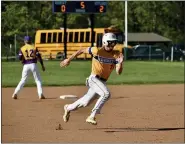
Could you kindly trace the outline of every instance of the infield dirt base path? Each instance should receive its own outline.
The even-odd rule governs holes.
[[[97,116],[98,125],[94,126],[87,123],[85,121],[96,101],[93,101],[88,107],[82,108],[77,111],[71,113],[70,119],[68,123],[64,123],[62,117],[64,104],[73,102],[73,100],[65,100],[59,99],[59,95],[70,94],[76,95],[80,97],[87,92],[87,87],[83,86],[61,87],[44,87],[44,92],[47,99],[43,100],[38,100],[37,92],[35,87],[29,88],[25,88],[20,92],[18,101],[11,98],[14,88],[2,88],[2,142],[54,142],[130,142],[184,142],[184,84],[176,84],[174,85],[135,85],[109,86],[112,96],[110,100],[104,106],[101,114]],[[56,130],[56,129],[60,123],[63,130]]]

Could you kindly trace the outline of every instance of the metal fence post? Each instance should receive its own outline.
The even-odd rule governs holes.
[[[163,52],[163,61],[165,61],[165,52]]]
[[[14,36],[14,41],[15,53],[15,61],[16,59],[16,33]]]
[[[174,49],[172,45],[171,50],[171,62],[173,62],[173,53]]]
[[[10,55],[11,57],[12,55],[12,45],[11,43],[9,48],[11,49],[9,49]]]
[[[151,45],[149,45],[149,60],[151,60]]]
[[[127,47],[124,47],[124,60],[127,60]]]

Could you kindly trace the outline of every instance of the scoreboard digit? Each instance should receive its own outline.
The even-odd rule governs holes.
[[[65,13],[66,11],[66,6],[62,4],[61,7],[61,12]]]
[[[101,4],[99,9],[100,13],[102,13],[104,9],[104,6],[102,5]]]
[[[80,2],[81,8],[84,9],[85,7],[85,6],[84,2]]]

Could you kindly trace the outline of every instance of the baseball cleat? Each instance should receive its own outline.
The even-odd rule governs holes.
[[[17,99],[17,94],[13,94],[12,97],[13,99]]]
[[[67,103],[64,107],[64,113],[63,118],[64,122],[68,122],[70,115],[70,111],[67,110],[68,105]]]
[[[40,95],[39,99],[45,99],[44,95],[42,93],[41,96]]]
[[[97,123],[94,117],[90,117],[90,115],[86,120],[86,122],[91,124],[96,125]]]

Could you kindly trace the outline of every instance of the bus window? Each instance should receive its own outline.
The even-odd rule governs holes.
[[[57,41],[56,42],[57,38],[57,33],[55,33],[57,32],[53,33],[53,43],[56,43]]]
[[[58,43],[62,43],[62,33],[58,33]]]
[[[74,42],[78,42],[78,32],[75,32],[75,38]]]
[[[52,33],[48,33],[48,39],[47,43],[51,43],[51,39]]]
[[[41,33],[41,38],[40,43],[46,43],[46,33]]]
[[[73,42],[73,32],[69,32],[69,42]]]
[[[90,37],[90,32],[86,32],[86,35],[85,42],[90,42],[90,39],[89,41]]]
[[[103,33],[98,33],[97,35],[97,39],[96,44],[97,42],[97,47],[102,47],[102,41]]]
[[[80,35],[80,42],[84,42],[84,32],[81,32]]]

